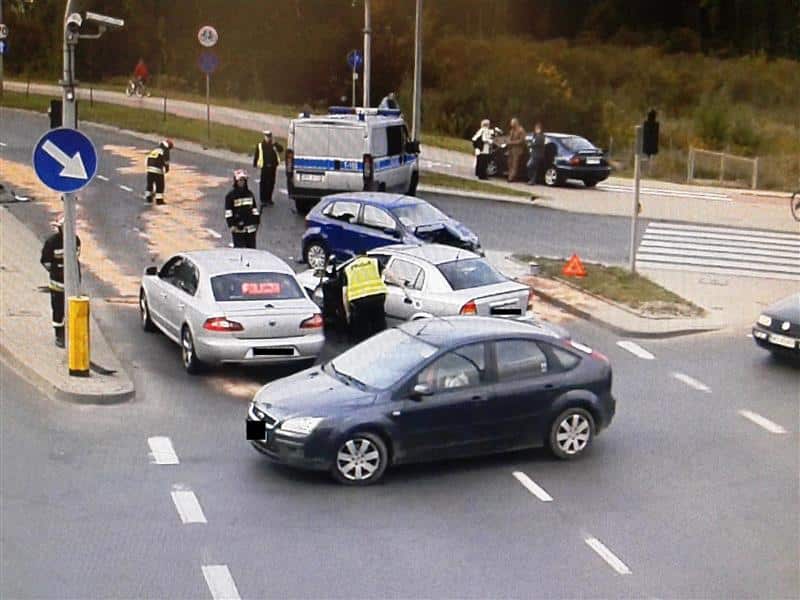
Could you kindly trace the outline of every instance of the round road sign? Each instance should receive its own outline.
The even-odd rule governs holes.
[[[209,48],[215,46],[217,43],[219,38],[218,33],[214,27],[206,25],[200,28],[197,35],[199,43],[203,46]]]

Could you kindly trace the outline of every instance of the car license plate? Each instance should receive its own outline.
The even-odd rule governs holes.
[[[794,339],[790,337],[774,334],[770,334],[769,341],[774,344],[782,346],[788,348],[794,348],[796,343]]]
[[[600,163],[600,158],[596,157],[588,157],[586,160],[586,164],[595,165],[599,165]]]
[[[324,179],[322,175],[312,174],[300,174],[299,176],[301,181],[314,182],[320,182]]]
[[[267,434],[266,429],[266,423],[262,421],[251,421],[249,419],[246,423],[246,429],[247,439],[250,440],[266,441]]]

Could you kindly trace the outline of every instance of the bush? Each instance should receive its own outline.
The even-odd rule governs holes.
[[[700,144],[715,149],[722,149],[728,140],[729,130],[729,106],[727,102],[718,96],[706,96],[696,110],[694,115],[695,125],[695,135]]]

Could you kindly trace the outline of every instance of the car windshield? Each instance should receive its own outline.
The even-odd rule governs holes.
[[[577,136],[563,137],[560,140],[562,144],[568,151],[575,152],[590,150],[597,150],[597,148],[590,142],[584,138]]]
[[[438,268],[450,285],[453,290],[460,290],[495,284],[506,281],[507,280],[483,259],[477,258],[472,259],[458,260],[438,265]]]
[[[447,220],[447,216],[430,204],[423,202],[397,207],[391,210],[404,226],[411,229],[420,226]]]
[[[294,278],[288,274],[269,272],[247,272],[243,273],[232,273],[211,277],[211,285],[214,296],[217,301],[245,301],[254,300],[258,301],[271,300],[296,299],[303,297],[302,291]]]
[[[371,387],[381,389],[388,388],[405,376],[417,365],[436,352],[436,347],[398,329],[390,329],[374,336],[346,351],[328,363],[329,368],[341,378]]]

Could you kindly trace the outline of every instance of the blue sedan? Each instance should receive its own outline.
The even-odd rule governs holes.
[[[477,236],[462,224],[446,215],[427,202],[417,197],[377,192],[356,192],[336,194],[324,197],[306,217],[306,230],[302,239],[302,257],[312,269],[323,268],[331,253],[339,260],[344,260],[378,247],[396,244],[438,243],[462,248],[483,255]]]

